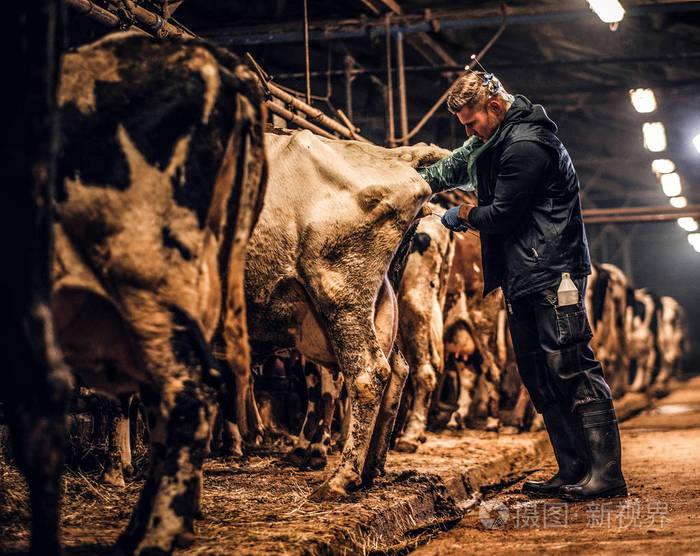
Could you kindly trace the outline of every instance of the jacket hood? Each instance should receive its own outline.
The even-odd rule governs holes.
[[[516,95],[501,125],[502,128],[515,124],[528,123],[538,125],[554,133],[557,131],[557,126],[548,116],[543,106],[539,104],[534,104],[522,95]]]

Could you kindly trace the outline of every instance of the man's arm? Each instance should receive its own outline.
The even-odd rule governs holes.
[[[494,193],[493,203],[485,206],[473,207],[469,210],[462,210],[461,216],[466,216],[469,225],[484,233],[493,234],[504,234],[516,227],[530,204],[537,187],[543,183],[552,163],[552,156],[547,147],[532,141],[519,141],[506,148],[501,157],[500,166]]]
[[[467,169],[467,157],[472,148],[468,147],[465,145],[454,150],[451,155],[425,168],[418,170],[421,176],[430,186],[433,193],[437,193],[460,186],[468,184],[469,180]]]

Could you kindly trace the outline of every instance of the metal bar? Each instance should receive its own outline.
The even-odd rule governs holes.
[[[304,0],[303,4],[304,14],[304,34],[305,56],[306,91],[306,103],[310,105],[311,103],[310,69],[309,50],[309,39],[308,16],[308,4],[307,0]]]
[[[101,24],[111,28],[120,26],[120,20],[116,15],[96,5],[92,2],[88,0],[66,0],[66,4],[73,9],[81,14],[85,15]]]
[[[407,106],[406,89],[404,65],[404,46],[403,35],[398,34],[396,38],[396,43],[398,71],[399,108],[400,117],[401,135],[402,139],[400,144],[408,145],[408,129]]]
[[[689,205],[682,208],[677,208],[669,206],[628,207],[610,208],[599,208],[583,210],[584,217],[609,216],[623,216],[632,215],[655,214],[678,214],[682,215],[689,212],[694,213],[700,212],[700,205]]]
[[[422,16],[407,15],[398,17],[398,21],[406,23],[387,31],[380,21],[344,20],[328,20],[320,22],[309,33],[309,40],[330,40],[381,36],[387,32],[408,34],[434,31],[431,23],[422,21]],[[303,34],[295,31],[286,31],[283,27],[270,32],[269,26],[257,26],[253,28],[239,28],[233,27],[219,31],[215,34],[210,31],[207,36],[214,42],[229,44],[256,44],[282,42],[303,42]],[[497,16],[479,17],[469,17],[473,10],[453,10],[441,12],[434,11],[432,19],[438,21],[441,29],[448,29],[495,26],[501,24],[502,18]],[[568,21],[583,19],[597,18],[593,11],[587,10],[541,13],[518,13],[517,8],[509,8],[509,23],[514,24],[525,24]],[[639,16],[657,13],[688,12],[700,11],[700,2],[685,2],[660,3],[636,6],[625,6],[625,17]]]
[[[283,90],[271,82],[264,83],[264,85],[271,95],[294,107],[308,115],[313,121],[326,127],[346,138],[350,139],[354,138],[369,143],[370,141],[355,133],[351,133],[349,129],[326,115],[320,110],[312,107]]]
[[[622,64],[641,63],[672,63],[693,62],[700,59],[700,51],[696,52],[683,52],[671,54],[654,56],[606,57],[565,60],[540,60],[524,61],[518,64],[512,63],[495,63],[489,64],[489,69],[498,72],[505,70],[518,69],[532,67],[549,67],[587,65]],[[441,64],[406,66],[404,70],[408,73],[415,72],[419,73],[434,72],[455,72],[463,70],[463,65],[453,64]],[[354,68],[350,72],[353,76],[371,73],[376,74],[385,73],[385,68],[377,67],[371,68]],[[301,72],[275,73],[276,79],[294,79],[303,78],[305,74]],[[324,77],[328,75],[339,76],[344,74],[345,70],[334,70],[330,72],[321,70],[310,73],[312,77]]]
[[[386,142],[388,146],[392,147],[395,145],[394,136],[395,138],[394,119],[393,86],[391,62],[391,35],[390,31],[391,23],[391,15],[387,13],[385,20],[387,29],[386,38],[386,63],[387,71],[388,115],[387,137]]]
[[[305,119],[284,108],[281,107],[268,100],[265,103],[270,111],[290,122],[324,137],[332,139],[336,139],[338,138]]]
[[[346,107],[347,116],[351,121],[353,117],[352,100],[352,82],[354,78],[352,74],[353,64],[353,60],[351,56],[346,55],[344,58],[344,62],[345,68],[344,67],[345,81]]]
[[[425,124],[445,101],[449,94],[452,87],[449,87],[428,112],[423,117],[409,133],[396,141],[402,142],[407,141],[420,131]],[[500,36],[504,30],[508,21],[504,10],[503,20],[500,27],[487,43],[468,65],[470,71],[478,62],[481,58],[491,47]]]
[[[687,217],[700,218],[700,212],[684,212],[686,213],[674,214],[651,214],[637,215],[615,216],[600,216],[588,218],[584,217],[584,222],[586,225],[593,224],[616,224],[642,222],[650,222],[673,221],[681,217]]]
[[[136,21],[141,25],[145,26],[147,31],[161,38],[168,36],[178,36],[184,38],[194,38],[194,35],[167,22],[162,17],[151,12],[141,7],[136,6],[133,11]],[[107,10],[99,7],[89,0],[66,0],[66,4],[77,11],[106,26],[112,28],[119,27],[122,23],[118,16]],[[136,27],[140,31],[144,31]]]

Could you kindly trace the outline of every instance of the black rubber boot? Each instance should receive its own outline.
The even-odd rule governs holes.
[[[589,471],[584,478],[577,483],[562,486],[559,490],[559,496],[564,499],[575,500],[583,500],[627,495],[626,483],[621,470],[621,450],[618,426],[613,406],[612,400],[597,400],[577,407],[581,419],[586,446],[591,463]]]
[[[560,486],[576,483],[586,475],[588,468],[583,438],[578,416],[564,408],[559,404],[555,404],[548,407],[543,413],[543,417],[545,424],[559,468],[558,472],[551,478],[545,481],[527,481],[523,484],[522,492],[532,497],[557,497]]]

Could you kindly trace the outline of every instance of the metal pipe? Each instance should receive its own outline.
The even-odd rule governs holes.
[[[338,133],[343,137],[350,139],[354,138],[369,143],[371,142],[356,133],[352,133],[348,128],[324,114],[321,110],[312,107],[270,82],[266,82],[264,86],[269,92],[273,96],[292,106],[308,115],[314,121]]]
[[[680,217],[692,217],[696,218],[700,217],[700,212],[684,212],[686,213],[674,214],[649,214],[635,215],[613,216],[600,216],[588,218],[587,219],[584,213],[584,222],[586,225],[593,224],[614,224],[644,222],[650,222],[673,221]]]
[[[85,15],[101,24],[111,28],[114,27],[119,27],[121,22],[116,15],[96,5],[88,0],[66,0],[66,4],[73,9],[82,14]]]
[[[388,106],[388,121],[386,142],[389,147],[393,147],[395,145],[394,136],[395,138],[394,118],[393,87],[391,61],[391,35],[390,31],[391,23],[391,14],[386,14],[385,20],[387,29],[386,36],[386,55]]]
[[[268,100],[265,103],[270,111],[276,114],[284,119],[324,137],[332,139],[337,139],[336,137],[324,130],[305,119],[284,108],[279,106]]]
[[[311,103],[310,67],[309,52],[309,40],[308,17],[308,4],[307,0],[304,0],[303,4],[304,14],[304,34],[305,56],[306,89],[306,103],[310,105]]]
[[[408,129],[407,106],[404,57],[404,45],[403,36],[400,32],[396,37],[396,47],[397,53],[398,75],[399,105],[400,116],[401,136],[402,137],[401,144],[408,145]]]
[[[318,24],[327,27],[309,31],[309,40],[329,40],[373,37],[380,36],[388,32],[407,34],[433,31],[433,25],[428,22],[395,26],[388,31],[377,21],[362,22],[358,21],[354,28],[329,30],[329,27],[337,27],[344,22],[338,21],[326,21]],[[218,35],[208,34],[209,39],[215,42],[226,44],[252,44],[294,42],[303,42],[303,33],[291,31],[268,31],[261,27],[256,27],[261,31],[243,35],[231,36],[230,32],[241,32],[234,27],[228,31]],[[575,11],[526,14],[510,13],[509,22],[513,24],[521,24],[568,21],[597,17],[591,10],[579,10]],[[684,12],[700,11],[700,2],[687,1],[626,7],[625,17],[631,17],[659,13]],[[441,29],[450,29],[495,26],[501,23],[502,17],[496,17],[445,19],[448,17],[439,15],[434,18],[438,21]],[[415,16],[405,16],[406,20],[415,20]]]
[[[408,134],[399,139],[399,141],[407,141],[420,131],[425,124],[445,101],[449,94],[452,87],[449,87],[432,107]],[[500,36],[506,27],[507,20],[505,12],[502,20],[501,25],[497,31],[488,42],[467,66],[470,71],[477,63],[480,59],[491,47]]]
[[[627,207],[609,208],[596,208],[583,210],[584,217],[640,215],[647,214],[669,214],[682,216],[686,213],[696,213],[700,212],[700,205],[689,205],[683,208],[677,208],[670,206]]]
[[[655,56],[615,57],[607,57],[565,60],[533,60],[520,63],[509,63],[503,64],[493,63],[489,64],[489,70],[497,72],[503,70],[520,69],[530,67],[546,67],[569,66],[637,63],[670,62],[676,63],[685,61],[692,62],[700,58],[700,51],[696,52],[684,52]],[[405,72],[409,73],[413,72],[422,73],[431,72],[462,71],[464,66],[458,65],[443,64],[441,65],[427,65],[405,66]],[[384,73],[386,69],[379,67],[373,68],[353,68],[348,72],[353,76],[371,73],[377,74]],[[347,75],[347,70],[333,70],[329,71],[317,71],[311,72],[311,77],[321,77]],[[296,79],[305,77],[303,72],[275,73],[276,79]]]
[[[161,38],[168,36],[179,36],[185,38],[195,38],[193,35],[165,21],[162,17],[151,12],[141,7],[136,6],[133,11],[136,21],[140,24],[146,27],[149,32],[156,35]],[[96,21],[110,28],[120,27],[121,21],[118,16],[109,11],[99,7],[89,0],[66,0],[66,4],[70,7]],[[137,27],[133,29],[144,32]]]

